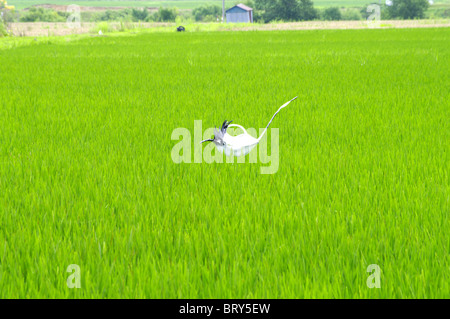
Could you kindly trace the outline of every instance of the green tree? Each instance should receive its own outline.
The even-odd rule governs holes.
[[[313,20],[318,18],[318,13],[316,9],[314,8],[313,3],[311,0],[300,0],[299,4],[300,10],[300,20],[306,21],[307,20]]]
[[[387,7],[388,13],[391,18],[412,19],[419,18],[424,18],[425,12],[428,8],[429,4],[427,0],[394,0],[392,6]]]
[[[175,21],[178,14],[177,13],[177,9],[175,8],[164,8],[160,7],[158,11],[152,16],[152,20],[155,21],[160,22],[164,22]]]
[[[300,10],[297,0],[279,0],[278,2],[277,13],[279,17],[283,20],[288,21],[296,21],[300,19]]]
[[[198,7],[193,9],[192,14],[196,22],[197,21],[205,21],[203,22],[210,21],[215,21],[217,16],[222,16],[222,8],[218,6],[214,5],[206,5],[204,6]]]
[[[141,11],[142,10],[134,9],[133,7],[132,12],[132,16],[134,21],[145,21],[148,15],[148,12],[146,8],[145,8]]]
[[[246,0],[248,1],[240,2],[247,6],[253,9],[255,9],[255,2],[252,0]]]
[[[255,0],[255,8],[258,10],[263,10],[264,12],[262,15],[264,21],[269,22],[275,20],[295,21],[302,20],[311,20],[317,18],[317,12],[314,8],[311,0]]]
[[[51,9],[47,9],[41,8],[31,7],[28,12],[27,12],[19,18],[21,22],[62,22],[66,21],[68,13],[62,12],[57,12]]]
[[[341,20],[342,18],[341,12],[340,11],[338,7],[332,7],[325,9],[323,13],[323,19],[326,20]]]

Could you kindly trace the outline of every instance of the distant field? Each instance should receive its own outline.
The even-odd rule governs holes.
[[[84,1],[72,0],[12,0],[7,2],[8,4],[16,6],[16,8],[21,9],[29,7],[38,4],[59,4],[64,5],[73,4],[77,4],[81,6],[90,6],[113,7],[161,7],[176,7],[182,9],[189,9],[194,8],[200,6],[204,4],[214,4],[221,5],[221,1],[202,0],[194,1],[186,1],[182,0],[178,1],[122,1],[118,0],[106,1],[90,1],[82,0]]]
[[[72,42],[58,38],[0,51],[0,298],[272,298],[447,298],[450,294],[449,242],[450,216],[450,122],[449,88],[450,58],[450,28],[418,29],[160,33],[86,38]],[[274,111],[283,103],[297,94],[299,98],[276,117],[271,127],[280,129],[280,160],[277,174],[260,175],[261,164],[235,164],[175,164],[171,158],[173,129],[184,127],[193,134],[194,120],[203,120],[203,130],[227,119],[247,127],[263,128]],[[81,289],[68,289],[66,268],[73,263],[81,267]],[[381,289],[367,288],[367,267],[373,263],[381,267]]]
[[[113,0],[109,1],[105,0],[101,1],[93,0],[94,1],[85,0],[81,1],[75,0],[11,0],[7,2],[19,9],[21,9],[38,4],[59,4],[63,5],[72,4],[77,4],[81,6],[122,7],[122,6],[133,7],[160,7],[158,6],[167,7],[175,7],[183,9],[190,9],[207,4],[215,4],[221,6],[223,1],[219,0],[207,0],[187,1],[183,0],[155,1],[127,1]],[[373,1],[367,0],[318,0],[313,1],[316,7],[328,7],[332,6],[347,7],[354,7],[363,6],[366,4],[374,2],[378,4],[378,0]],[[437,0],[434,4],[450,4],[450,0]],[[230,7],[240,1],[226,1],[226,7]]]

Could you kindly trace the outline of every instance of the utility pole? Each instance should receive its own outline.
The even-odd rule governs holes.
[[[222,0],[222,23],[224,23],[225,8],[225,0]]]

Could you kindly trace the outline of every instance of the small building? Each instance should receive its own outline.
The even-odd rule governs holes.
[[[227,23],[253,23],[253,9],[243,4],[239,4],[227,10],[226,11],[226,19]]]

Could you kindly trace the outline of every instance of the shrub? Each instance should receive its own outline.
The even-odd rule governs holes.
[[[450,18],[450,9],[445,9],[438,12],[438,17],[443,18]]]
[[[160,7],[158,11],[153,14],[148,16],[145,21],[164,22],[175,22],[176,18],[178,15],[178,10],[175,8],[164,8]]]
[[[111,27],[108,22],[104,21],[100,22],[91,30],[91,31],[95,33],[99,33],[99,31],[102,31],[103,34],[108,32],[113,31]]]
[[[160,7],[157,13],[155,13],[158,17],[159,18],[158,21],[164,22],[175,21],[177,14],[177,9],[175,8],[164,8]]]
[[[4,10],[0,10],[0,14],[3,15],[0,17],[0,21],[2,19],[4,24],[6,25],[15,21],[15,10],[11,10],[8,9]]]
[[[132,9],[132,16],[134,21],[145,21],[149,13],[148,12],[146,8],[145,7],[142,11],[137,9]]]
[[[361,20],[362,18],[362,17],[359,11],[355,9],[347,9],[343,11],[341,15],[342,16],[342,20],[350,21],[351,20]]]
[[[48,9],[32,7],[25,13],[20,17],[20,21],[23,22],[62,22],[66,21],[68,14],[69,13],[61,12],[57,12],[51,9]]]
[[[0,37],[4,37],[8,36],[8,34],[5,24],[4,24],[2,19],[0,17]]]
[[[124,21],[129,22],[133,21],[133,15],[132,10],[127,8],[128,9],[118,10],[107,10],[96,15],[93,18],[94,21]]]
[[[340,11],[338,7],[332,7],[325,9],[323,13],[323,19],[326,20],[341,20],[342,18],[341,12]]]
[[[220,18],[222,14],[222,10],[221,7],[214,5],[205,6],[198,7],[194,9],[193,8],[192,14],[196,22],[197,21],[216,21],[218,16],[220,16]]]

